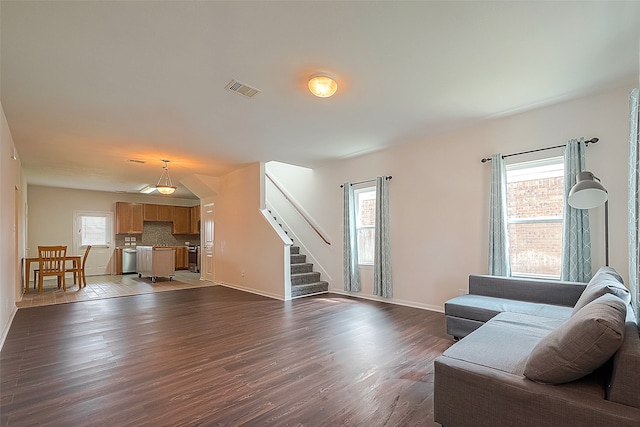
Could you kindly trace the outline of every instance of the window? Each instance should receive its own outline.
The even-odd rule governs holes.
[[[108,240],[107,231],[107,217],[103,216],[88,216],[82,215],[80,218],[80,245],[82,246],[93,245],[91,246],[107,245]]]
[[[373,265],[374,261],[375,228],[376,202],[376,191],[375,187],[368,187],[366,188],[356,189],[354,192],[356,208],[356,227],[358,243],[358,256],[359,264],[369,265]]]
[[[507,165],[508,229],[512,275],[530,277],[560,278],[561,273],[562,243],[562,226],[564,202],[563,190],[564,182],[564,164],[562,156],[536,161]]]

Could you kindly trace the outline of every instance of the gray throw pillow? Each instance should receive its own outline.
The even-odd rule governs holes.
[[[588,304],[559,327],[544,338],[534,347],[525,365],[524,375],[531,380],[538,382],[555,384],[569,382],[580,378],[592,372],[606,362],[615,353],[622,343],[624,331],[626,314],[626,303],[619,298],[610,294],[606,294]]]
[[[630,294],[626,287],[621,282],[617,280],[617,272],[615,275],[611,273],[603,267],[592,278],[576,303],[572,311],[572,316],[589,303],[594,300],[605,294],[614,294],[626,303],[630,303]]]
[[[594,276],[595,277],[601,273],[610,275],[611,276],[616,280],[622,284],[624,284],[624,282],[622,278],[617,272],[615,269],[609,266],[603,266],[598,269],[598,270]]]

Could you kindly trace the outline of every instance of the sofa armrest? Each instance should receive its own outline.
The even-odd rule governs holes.
[[[470,294],[538,303],[568,306],[573,307],[586,287],[586,283],[551,280],[505,277],[485,275],[469,275],[469,292]]]
[[[627,406],[605,400],[603,385],[587,379],[559,385],[538,384],[522,376],[444,356],[435,359],[434,398],[434,421],[448,427],[484,427],[507,426],[529,427],[550,426],[637,427],[640,416],[640,409]]]

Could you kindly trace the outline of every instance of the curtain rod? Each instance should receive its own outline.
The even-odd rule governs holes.
[[[350,185],[354,185],[371,182],[375,182],[377,180],[375,179],[368,179],[370,180],[365,180],[353,183],[350,183]],[[384,178],[387,180],[391,180],[392,178],[392,176],[385,176]],[[344,186],[345,185],[340,185],[340,188],[343,188]]]
[[[505,155],[501,155],[503,159],[507,157],[515,156],[519,155],[532,153],[542,151],[558,148],[565,147],[566,144],[559,145],[532,150],[515,153]],[[598,142],[600,138],[594,137],[585,141],[585,146],[588,146],[589,142],[594,144]],[[482,163],[490,162],[492,159],[490,156],[481,160]]]

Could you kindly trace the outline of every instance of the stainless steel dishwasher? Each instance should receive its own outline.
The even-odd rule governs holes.
[[[136,260],[137,252],[135,248],[124,248],[122,251],[122,274],[133,273],[137,273],[137,262]]]

